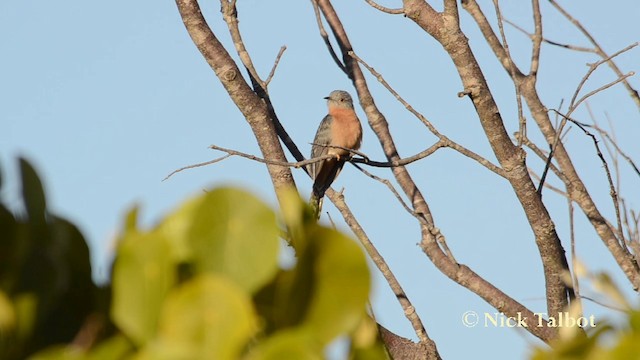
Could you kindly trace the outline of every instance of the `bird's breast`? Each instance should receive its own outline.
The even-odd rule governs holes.
[[[331,145],[357,150],[360,146],[362,137],[362,130],[361,125],[354,111],[350,109],[335,109],[329,113],[333,117],[331,125]],[[334,148],[329,150],[329,152],[342,155],[346,155],[348,151]]]

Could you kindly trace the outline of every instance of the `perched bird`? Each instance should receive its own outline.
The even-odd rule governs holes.
[[[329,154],[335,157],[311,164],[311,174],[314,180],[313,188],[310,203],[317,217],[320,216],[323,196],[340,172],[345,163],[350,157],[349,149],[355,150],[359,149],[362,139],[362,129],[361,124],[355,112],[352,98],[348,92],[341,90],[334,90],[326,97],[328,106],[328,113],[321,122],[314,139],[310,158],[320,157]]]

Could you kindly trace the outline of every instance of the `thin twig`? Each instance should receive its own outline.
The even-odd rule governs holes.
[[[576,102],[573,108],[573,109],[577,108],[580,104],[590,97],[609,88],[614,85],[624,81],[627,78],[635,75],[635,72],[632,71],[628,73],[623,75],[617,79],[598,88],[588,93],[583,96],[577,101]]]
[[[542,196],[542,189],[546,179],[547,174],[552,162],[556,149],[561,142],[563,137],[562,132],[567,122],[568,121],[563,117],[558,127],[555,131],[555,134],[553,143],[549,144],[550,149],[540,181],[537,191],[540,196]]]
[[[618,153],[614,150],[610,144],[616,142],[612,139],[610,137],[608,141],[606,137],[604,137],[604,144],[608,154],[612,162],[613,170],[614,168],[616,182],[615,185],[615,189],[617,194],[621,194],[621,181],[619,161]],[[595,116],[588,102],[586,102],[585,104],[588,113],[594,125],[593,128],[598,128],[597,119],[596,121]],[[626,218],[626,210],[623,205],[623,203],[620,198],[619,204],[623,207],[622,212],[622,217],[623,223]],[[620,224],[616,227],[620,235],[620,238],[624,239],[625,235],[623,234],[624,230]]]
[[[428,338],[426,331],[415,309],[404,290],[384,259],[356,219],[344,200],[344,195],[329,188],[326,194],[336,206],[343,216],[345,220],[367,252],[368,255],[384,277],[404,311],[405,315],[414,328],[421,342]]]
[[[551,149],[542,175],[542,179],[537,190],[539,195],[542,195],[542,190],[548,169],[548,168],[551,163],[563,129],[572,113],[586,100],[590,97],[609,88],[614,85],[635,74],[633,71],[586,94],[577,100],[576,99],[584,85],[591,75],[600,65],[617,56],[629,50],[638,44],[633,44],[615,53],[608,58],[599,61],[590,65],[589,69],[578,85],[573,95],[566,116],[556,110],[556,113],[562,115],[562,120],[558,128],[555,132],[554,140],[552,144],[550,144]]]
[[[309,143],[310,145],[329,148],[334,148],[343,150],[349,152],[350,155],[358,155],[362,157],[364,161],[362,162],[366,163],[369,161],[369,157],[365,154],[364,153],[357,150],[346,147],[344,147],[336,145],[325,144],[315,143],[311,142],[313,143]]]
[[[545,162],[545,167],[548,162],[548,153],[546,153],[538,147],[530,139],[526,138],[523,140],[523,144],[534,152],[539,158]],[[568,180],[561,170],[552,163],[549,163],[549,167],[552,172],[566,184]],[[541,178],[536,179],[540,180]]]
[[[236,1],[220,0],[223,17],[226,23],[233,42],[239,57],[249,74],[255,82],[264,89],[266,88],[264,81],[262,81],[244,44],[239,28],[237,14]]]
[[[596,52],[602,59],[610,58],[594,38],[579,21],[572,16],[554,0],[549,0],[550,3],[569,21],[578,28],[581,33],[591,42],[594,47]],[[637,90],[632,87],[629,82],[625,80],[623,83],[629,94],[639,108],[640,108],[640,95]],[[606,62],[618,77],[622,77],[623,74],[614,61],[610,59]]]
[[[605,170],[610,189],[610,196],[611,196],[616,214],[616,218],[618,225],[618,229],[622,229],[618,196],[614,185],[609,167],[607,162],[603,155],[599,146],[598,141],[595,136],[584,127],[581,123],[554,109],[552,110],[565,119],[573,123],[577,126],[588,136],[592,139],[597,155],[601,161],[603,166]],[[625,240],[624,235],[618,232],[618,236],[622,235],[622,237],[619,241],[620,247],[628,253],[628,249]]]
[[[439,141],[434,144],[428,148],[412,156],[395,160],[384,162],[380,162],[367,159],[363,158],[356,158],[352,159],[351,163],[363,163],[370,166],[375,167],[398,167],[407,165],[416,161],[424,158],[434,153],[439,149],[447,147],[446,143],[443,141]]]
[[[231,156],[239,156],[251,160],[266,164],[284,166],[294,168],[304,168],[308,165],[337,157],[335,155],[329,154],[314,158],[301,160],[296,162],[289,162],[270,160],[262,158],[249,154],[235,150],[222,147],[215,145],[210,145],[209,148],[228,153],[225,156],[209,161],[183,167],[174,171],[167,176],[163,181],[175,174],[184,170],[195,168],[219,162]],[[354,164],[359,163],[374,167],[385,168],[390,168],[404,166],[424,158],[432,154],[440,148],[445,147],[444,142],[438,142],[427,149],[413,156],[392,161],[383,162],[370,160],[366,154],[355,150],[333,145],[319,145],[323,146],[343,149],[361,156],[361,158],[351,157],[347,161]]]
[[[328,34],[325,29],[323,24],[321,15],[317,0],[310,0],[313,6],[318,28],[321,36],[332,58],[336,64],[344,73],[348,75],[348,72],[344,63],[340,60],[333,47],[330,41]]]
[[[389,14],[395,15],[400,14],[404,14],[404,9],[402,8],[397,9],[393,9],[382,6],[378,4],[372,0],[365,0],[369,5],[378,10]]]
[[[164,181],[171,177],[173,175],[184,170],[200,167],[208,165],[219,162],[228,158],[232,156],[232,154],[228,154],[219,158],[209,161],[201,163],[185,166],[175,170],[166,176],[162,181]]]
[[[585,75],[581,80],[575,91],[570,103],[569,108],[570,109],[568,113],[570,114],[572,109],[577,107],[576,99],[583,86],[589,78],[592,73],[601,65],[610,61],[614,58],[630,50],[639,44],[638,43],[634,43],[605,58],[594,63],[590,65],[589,69]],[[631,75],[627,75],[619,74],[618,77],[623,79],[634,74],[631,71]]]
[[[570,50],[581,52],[594,53],[598,54],[594,49],[590,48],[582,47],[574,45],[560,43],[560,42],[553,41],[543,37],[541,42],[547,43],[551,45],[563,48]],[[506,18],[503,18],[504,22],[510,25],[533,40],[534,38],[534,34],[530,33],[523,28],[511,21]]]
[[[265,88],[268,86],[272,79],[275,74],[276,69],[279,63],[282,56],[286,50],[287,48],[284,44],[280,49],[277,55],[272,68],[267,78],[264,82]]]
[[[412,156],[390,161],[380,161],[370,160],[367,155],[359,151],[339,146],[310,143],[311,145],[315,145],[333,148],[337,148],[342,149],[354,154],[361,156],[361,158],[352,157],[348,162],[355,163],[362,163],[373,167],[390,168],[404,166],[429,156],[434,153],[439,149],[447,146],[444,141],[439,141],[428,148]]]
[[[576,269],[579,265],[577,255],[575,243],[575,233],[574,214],[574,210],[573,201],[569,198],[567,198],[569,217],[570,241],[570,245],[571,259],[573,271],[569,274],[572,276],[572,283],[575,295],[575,300],[579,309],[579,314],[582,314],[583,309],[580,294],[580,288],[578,275]]]
[[[550,182],[544,182],[544,187],[568,199],[570,199],[570,197],[568,193],[550,184],[548,183]],[[540,176],[532,169],[528,167],[528,171],[532,178],[538,181],[540,181],[541,180],[541,176]]]
[[[516,79],[516,66],[510,53],[510,50],[504,30],[502,15],[499,5],[499,0],[493,0],[495,10],[498,23],[499,31],[502,41],[502,46],[505,52],[505,55],[513,65],[508,69],[512,79]],[[514,81],[514,85],[517,104],[518,117],[519,129],[519,133],[526,137],[526,119],[524,116],[521,95],[521,81]],[[536,63],[535,67],[537,68],[537,64],[539,53],[539,43],[536,51],[534,46],[534,54],[537,52],[537,55],[532,58],[532,69],[534,66],[534,59]],[[517,146],[522,148],[522,142],[518,140]],[[542,25],[536,24],[536,32]],[[537,0],[533,1],[537,3]]]
[[[556,136],[555,140],[554,138],[554,143],[549,145],[550,149],[545,165],[543,169],[542,175],[541,175],[539,184],[538,185],[537,192],[542,198],[542,190],[544,186],[549,169],[552,162],[553,157],[554,153],[554,149],[556,148],[558,139],[559,139],[559,136]],[[561,133],[557,132],[555,133],[558,135]],[[564,125],[564,122],[561,124]]]
[[[617,306],[611,305],[587,296],[581,295],[581,298],[592,302],[596,304],[612,310],[617,311],[623,313],[628,313],[628,310]]]
[[[628,162],[633,169],[636,174],[640,177],[640,169],[631,157],[625,153],[606,131],[596,125],[591,126],[587,124],[582,124],[587,127],[591,127],[600,133],[614,148],[617,154],[618,154]]]
[[[416,213],[410,208],[395,188],[391,182],[387,179],[381,178],[369,172],[360,166],[356,164],[352,163],[352,165],[362,172],[362,173],[371,178],[385,185],[393,194],[407,212],[413,216],[417,217]],[[420,217],[419,220],[423,218]]]

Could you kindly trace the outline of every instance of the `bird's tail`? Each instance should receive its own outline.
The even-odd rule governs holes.
[[[316,219],[319,219],[320,217],[322,206],[324,194],[324,192],[320,193],[314,190],[312,192],[309,202],[310,205],[312,209],[314,215]]]

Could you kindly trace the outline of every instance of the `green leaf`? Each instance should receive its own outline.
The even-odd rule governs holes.
[[[317,346],[310,335],[306,332],[302,330],[296,330],[292,331],[283,331],[263,341],[251,350],[249,354],[242,359],[245,360],[278,360],[285,359],[308,360],[319,360],[323,359],[322,352],[322,348]]]
[[[230,188],[219,188],[204,195],[194,209],[190,203],[186,207],[194,215],[188,231],[188,240],[191,246],[196,270],[201,271],[224,274],[250,293],[254,292],[272,278],[277,270],[277,258],[279,243],[278,236],[279,232],[274,213],[262,202],[247,192]]]
[[[0,291],[0,334],[7,334],[14,331],[17,321],[16,316],[16,312],[11,301],[7,295],[2,291]]]
[[[364,313],[370,290],[370,281],[369,272],[364,254],[357,244],[339,232],[324,228],[318,228],[312,235],[313,249],[317,252],[313,268],[315,279],[315,286],[309,309],[305,319],[305,326],[309,327],[317,340],[325,345],[339,335],[353,330],[358,324]]]
[[[225,277],[211,274],[203,274],[195,277],[171,292],[163,309],[160,324],[160,346],[156,348],[168,353],[181,353],[180,358],[230,360],[238,358],[247,343],[257,330],[257,318],[249,295],[242,289]]]
[[[35,170],[28,161],[23,158],[19,159],[22,183],[22,192],[26,210],[30,220],[39,223],[44,223],[46,214],[46,203],[45,196],[42,184]]]
[[[113,299],[111,313],[114,322],[136,345],[143,345],[155,335],[160,311],[165,297],[175,282],[175,272],[170,246],[167,239],[160,232],[142,233],[135,231],[128,231],[124,235],[119,247],[113,273]]]
[[[21,247],[25,247],[24,241],[20,242],[19,234],[18,230],[20,225],[16,221],[12,213],[0,203],[0,234],[3,234],[0,237],[0,288],[8,292],[13,288],[18,281],[20,265],[23,260],[24,254],[18,251]]]
[[[374,319],[367,315],[362,317],[362,319],[358,326],[353,332],[350,337],[350,349],[349,360],[392,360],[388,354],[379,332],[378,325]]]
[[[36,323],[38,300],[36,296],[32,293],[24,293],[14,297],[14,307],[16,312],[17,324],[17,337],[20,339],[27,339],[32,333]]]
[[[124,336],[119,334],[101,342],[86,356],[87,360],[103,360],[122,359],[133,351],[133,347],[130,341]]]
[[[61,345],[57,345],[48,348],[30,357],[29,356],[29,360],[79,360],[86,359],[83,352],[73,348],[73,347]]]
[[[139,212],[139,207],[137,206],[133,206],[127,212],[126,217],[125,215],[124,230],[125,232],[130,231],[137,231],[138,216]]]

